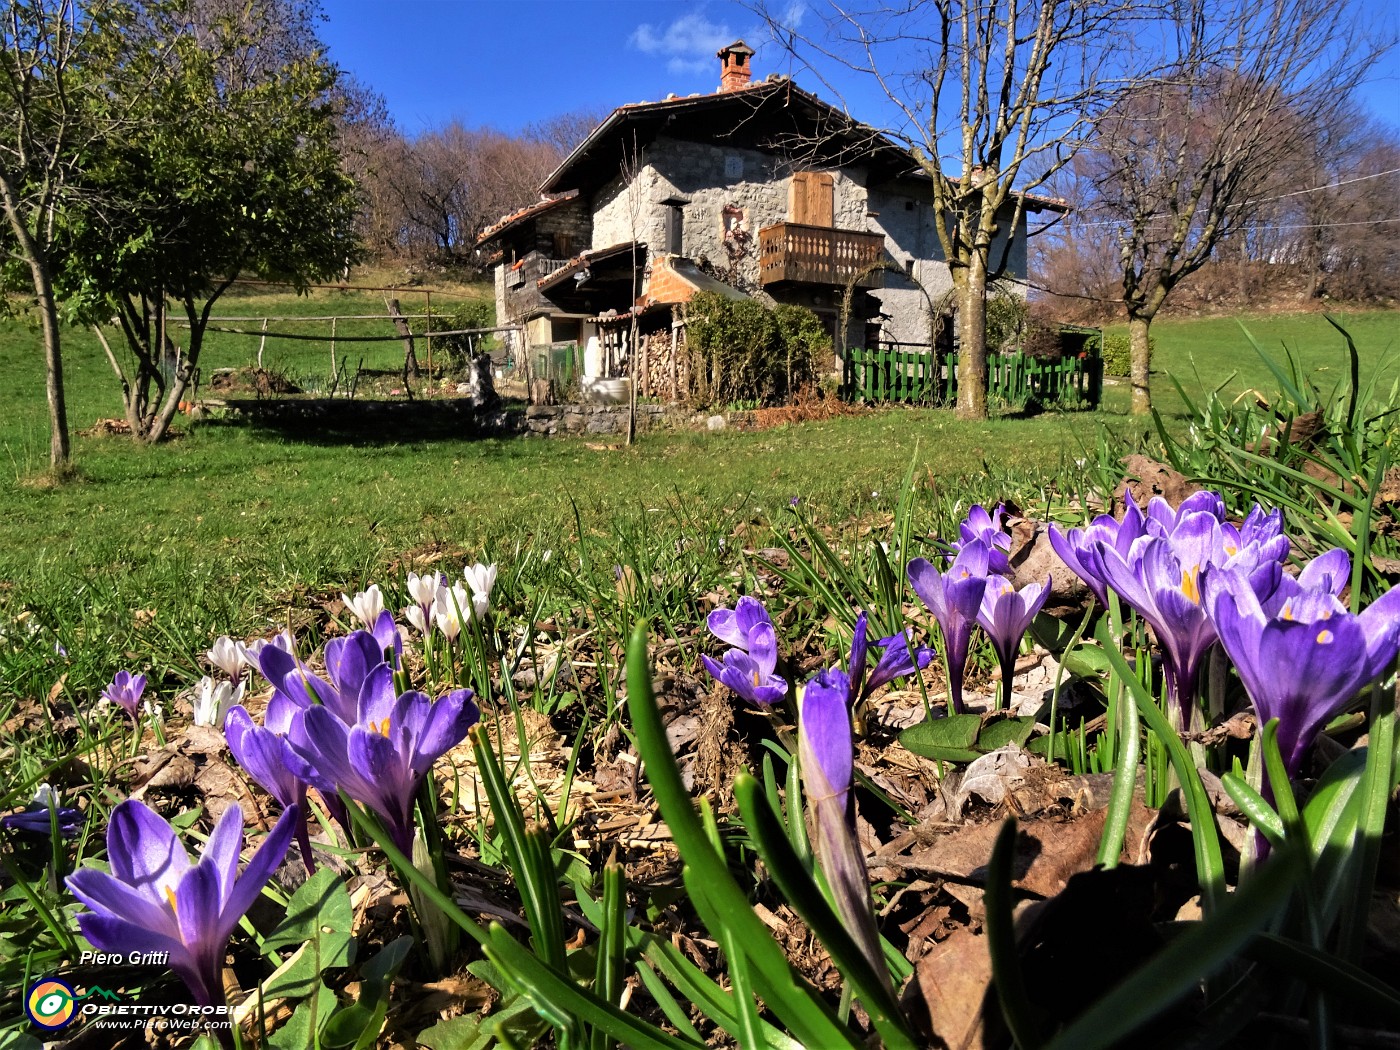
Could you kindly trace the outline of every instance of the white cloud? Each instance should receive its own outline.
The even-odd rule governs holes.
[[[666,59],[668,72],[676,73],[701,73],[717,68],[715,53],[721,48],[735,40],[735,34],[727,25],[711,22],[699,13],[690,13],[674,20],[668,25],[659,27],[649,23],[640,24],[629,38],[629,44],[645,54]]]
[[[786,9],[781,18],[780,25],[791,31],[797,31],[808,9],[808,4],[803,0],[793,0]]]

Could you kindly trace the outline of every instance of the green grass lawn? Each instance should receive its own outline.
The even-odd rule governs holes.
[[[631,450],[594,449],[574,439],[394,440],[324,443],[218,422],[197,423],[167,444],[146,448],[121,437],[76,438],[77,481],[54,488],[32,483],[47,462],[47,439],[38,333],[15,321],[0,325],[0,504],[7,530],[0,552],[0,614],[32,610],[54,628],[76,621],[118,649],[93,659],[104,674],[123,651],[151,660],[157,647],[188,656],[221,633],[263,629],[308,589],[332,594],[387,575],[403,552],[427,548],[508,561],[520,550],[565,549],[576,535],[575,508],[586,535],[617,537],[622,522],[645,525],[662,545],[676,546],[697,528],[718,531],[780,510],[796,495],[828,521],[851,521],[889,511],[903,473],[915,462],[923,498],[949,508],[1007,496],[1028,501],[1082,484],[1086,472],[1073,461],[1092,456],[1098,423],[1144,433],[1122,416],[1127,388],[1112,388],[1105,411],[962,424],[940,409],[890,409],[758,432],[687,433],[646,436]],[[1159,370],[1171,369],[1192,392],[1217,384],[1238,370],[1237,387],[1269,388],[1267,372],[1232,320],[1160,323],[1157,392],[1165,408],[1180,404]],[[92,335],[69,330],[64,355],[73,428],[121,414],[117,385]],[[1263,346],[1298,345],[1306,367],[1339,373],[1342,342],[1319,316],[1246,320]],[[382,299],[331,292],[304,299],[243,292],[221,303],[219,313],[252,316],[382,312]],[[1348,316],[1368,370],[1380,367],[1397,313]],[[247,364],[256,354],[257,341],[215,334],[202,367]],[[295,353],[329,357],[327,344],[309,344]],[[387,365],[400,361],[397,344],[384,344]]]
[[[1283,368],[1288,366],[1284,347],[1293,353],[1304,371],[1325,394],[1346,377],[1349,361],[1343,336],[1320,313],[1248,314],[1239,316],[1158,320],[1152,327],[1156,343],[1152,382],[1153,399],[1164,414],[1182,413],[1185,404],[1168,377],[1173,375],[1193,400],[1220,386],[1223,397],[1234,398],[1256,389],[1271,397],[1276,385],[1265,364],[1251,346],[1247,334]],[[1345,311],[1333,315],[1355,340],[1361,363],[1363,383],[1370,375],[1379,375],[1383,394],[1396,377],[1400,348],[1400,314],[1395,311]],[[1105,406],[1111,410],[1126,411],[1129,391],[1125,380],[1109,389]]]

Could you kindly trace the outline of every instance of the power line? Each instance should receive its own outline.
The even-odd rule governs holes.
[[[1360,176],[1338,182],[1297,190],[1271,197],[1251,199],[1230,207],[1237,208],[1276,201],[1295,196],[1339,188],[1357,183],[1400,173],[1400,167],[1372,174]],[[1336,226],[1369,224],[1362,222],[1351,223],[1330,223],[1306,225],[1286,225],[1263,227],[1251,227],[1255,229],[1306,229]],[[1079,228],[1129,225],[1130,220],[1104,220],[1074,224]],[[1396,221],[1393,219],[1373,220],[1380,222]],[[1152,216],[1157,218],[1166,216]]]
[[[1330,184],[1289,192],[1272,197],[1260,198],[1244,202],[1239,206],[1270,202],[1294,196],[1325,190],[1338,188],[1360,182],[1393,174],[1400,173],[1400,167],[1368,175],[1364,175]]]
[[[1400,216],[1377,219],[1309,224],[1248,225],[1247,229],[1252,232],[1261,231],[1314,229],[1381,224],[1400,221]],[[1117,227],[1131,225],[1131,220],[1106,220],[1089,223],[1082,223],[1066,228],[1073,229],[1079,228],[1112,226]],[[1042,229],[1049,229],[1048,225],[1033,231],[1038,233]],[[1155,216],[1152,218],[1167,218],[1167,216]]]

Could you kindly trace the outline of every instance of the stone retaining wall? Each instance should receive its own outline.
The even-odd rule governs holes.
[[[582,404],[481,407],[471,399],[375,400],[277,398],[273,399],[206,399],[199,403],[203,411],[222,409],[234,418],[277,429],[371,439],[389,434],[398,439],[421,436],[505,436],[526,434],[544,437],[560,435],[623,435],[627,428],[627,406]],[[752,424],[752,412],[737,412],[713,415],[681,406],[642,404],[637,405],[637,431],[746,428]]]

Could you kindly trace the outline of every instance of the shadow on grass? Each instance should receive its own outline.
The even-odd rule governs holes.
[[[396,400],[267,399],[228,401],[234,415],[202,421],[201,426],[234,427],[296,443],[324,446],[372,446],[420,443],[426,441],[503,439],[525,433],[525,404],[520,401],[502,401],[490,408],[483,408],[466,399]]]

